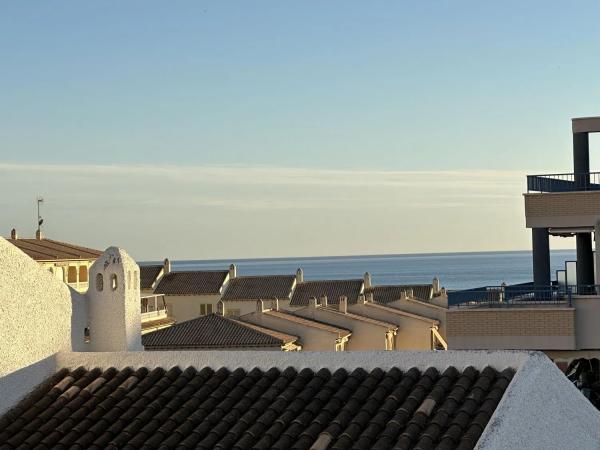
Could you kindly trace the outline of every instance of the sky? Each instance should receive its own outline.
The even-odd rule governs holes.
[[[570,118],[600,114],[599,2],[504,1],[346,2],[57,1],[33,2],[0,2],[0,235],[7,235],[14,226],[23,237],[35,233],[35,197],[43,196],[44,233],[49,237],[99,248],[117,244],[139,259],[192,259],[529,249],[531,235],[524,226],[523,194],[526,174],[572,171]],[[592,170],[600,157],[600,139],[592,139]],[[570,238],[553,240],[552,248],[573,248]]]

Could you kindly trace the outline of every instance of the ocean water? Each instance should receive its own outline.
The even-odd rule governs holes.
[[[194,260],[172,261],[172,269],[178,270],[227,269],[230,263],[236,263],[238,275],[294,274],[299,266],[303,269],[305,280],[361,278],[366,271],[371,272],[373,284],[395,284],[428,283],[436,276],[440,278],[442,286],[451,289],[463,289],[491,285],[498,285],[502,283],[513,284],[532,281],[532,260],[530,251],[512,251],[510,252],[490,252],[423,254],[320,257],[223,260]],[[556,270],[564,268],[564,261],[575,259],[575,250],[556,250],[551,253],[552,280]]]

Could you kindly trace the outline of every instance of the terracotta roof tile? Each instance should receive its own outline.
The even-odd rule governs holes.
[[[270,275],[266,276],[243,276],[234,278],[230,281],[224,294],[221,300],[239,300],[278,299],[285,299],[290,297],[296,279],[294,275]]]
[[[0,448],[193,448],[216,449],[341,449],[358,448],[397,449],[474,449],[512,378],[514,371],[510,369],[499,372],[489,367],[480,372],[471,366],[461,371],[451,366],[441,373],[432,367],[423,371],[414,368],[404,372],[396,368],[346,371],[280,369],[259,370],[195,368],[175,369],[77,369],[71,372],[64,370],[51,378],[0,420]]]
[[[167,349],[234,348],[241,347],[275,347],[284,345],[298,339],[292,336],[258,327],[249,326],[245,323],[213,314],[178,323],[169,327],[142,335],[142,342],[145,348],[154,350]]]
[[[79,260],[96,260],[102,253],[102,251],[49,239],[6,239],[11,243],[17,247],[33,259],[37,261]]]
[[[290,304],[292,306],[308,306],[310,298],[314,297],[318,299],[323,295],[327,296],[328,304],[338,304],[340,296],[347,296],[349,304],[356,303],[360,294],[362,293],[364,283],[362,279],[355,280],[330,280],[306,281],[298,284],[295,289]]]
[[[417,299],[428,301],[432,297],[433,287],[431,284],[424,284],[422,285],[377,285],[365,289],[365,294],[373,293],[374,302],[386,304],[400,299],[401,292],[411,290],[413,291],[413,296]]]
[[[140,285],[141,289],[151,289],[153,284],[156,280],[163,269],[163,264],[159,265],[140,265]]]
[[[277,311],[273,310],[263,311],[262,315],[264,314],[286,320],[295,322],[301,325],[313,328],[317,328],[326,331],[338,334],[340,337],[347,336],[351,335],[351,331],[346,329],[341,328],[330,324],[312,319],[308,319],[289,312]]]
[[[163,276],[155,290],[155,294],[180,295],[204,295],[219,294],[229,272],[225,271],[189,271],[171,272]]]

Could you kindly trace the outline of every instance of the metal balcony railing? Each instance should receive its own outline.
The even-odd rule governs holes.
[[[592,172],[588,173],[571,173],[553,174],[527,175],[527,187],[528,193],[533,192],[562,192],[585,191],[593,191],[600,190],[600,172]]]
[[[448,292],[448,307],[520,307],[533,305],[564,304],[572,307],[573,296],[582,295],[600,296],[600,285],[588,285],[560,286],[556,284],[549,286],[534,286],[532,282],[514,285],[486,286],[472,289]]]

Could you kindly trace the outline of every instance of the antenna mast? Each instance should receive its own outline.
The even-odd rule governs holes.
[[[40,196],[38,196],[37,199],[37,210],[38,222],[37,231],[39,236],[41,232],[41,226],[43,223],[43,218],[41,217],[40,210],[40,206],[44,201],[44,199]]]

